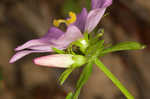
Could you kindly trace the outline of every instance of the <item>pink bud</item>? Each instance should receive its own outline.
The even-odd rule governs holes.
[[[53,67],[66,68],[72,65],[74,62],[72,59],[72,56],[74,55],[68,54],[56,54],[52,55],[44,56],[34,59],[34,62],[35,64],[44,66]]]

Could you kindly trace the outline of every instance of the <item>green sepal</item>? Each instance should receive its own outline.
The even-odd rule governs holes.
[[[73,51],[72,46],[71,44],[67,49],[67,52],[65,53],[75,55],[77,54]]]
[[[74,65],[73,63],[72,68],[77,67],[79,67],[85,64],[87,61],[86,57],[81,55],[74,55],[72,58],[74,62]]]
[[[57,53],[60,54],[65,54],[65,51],[58,49],[53,47],[52,50]]]
[[[91,46],[99,41],[100,39],[104,34],[104,29],[99,29],[97,34],[97,32],[92,32],[90,36],[89,34],[89,45]],[[95,33],[96,33],[96,34],[95,35]]]
[[[89,47],[86,52],[87,58],[90,58],[88,59],[93,58],[94,60],[94,57],[98,57],[104,48],[104,40],[100,40],[98,41],[94,44]]]
[[[122,42],[112,46],[108,48],[105,48],[101,54],[104,54],[117,51],[128,50],[137,50],[144,49],[146,46],[136,42],[126,41],[127,42]]]

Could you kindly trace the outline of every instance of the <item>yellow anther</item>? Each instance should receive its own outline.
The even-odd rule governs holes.
[[[67,23],[70,24],[74,23],[76,20],[76,14],[72,12],[69,12],[69,17],[71,18],[67,19]]]
[[[57,20],[54,20],[53,23],[54,26],[59,27],[59,26],[61,23],[65,23],[67,25],[74,23],[76,20],[76,14],[72,12],[69,12],[69,16],[70,18],[66,20],[61,19]]]
[[[62,23],[66,23],[66,20],[58,19],[60,20],[55,20],[53,21],[53,25],[55,25],[56,27],[60,27],[58,26]]]

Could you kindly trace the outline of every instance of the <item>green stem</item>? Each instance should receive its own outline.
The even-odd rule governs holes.
[[[112,81],[120,90],[127,98],[128,99],[134,99],[134,95],[133,97],[130,93],[121,83],[109,70],[97,57],[95,60],[95,64],[101,69],[110,80],[112,80]]]

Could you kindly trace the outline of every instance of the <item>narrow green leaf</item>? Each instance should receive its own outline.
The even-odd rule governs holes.
[[[87,81],[92,72],[92,68],[93,62],[89,62],[84,68],[82,73],[78,81],[76,86],[76,90],[74,94],[73,95],[73,99],[78,99],[78,97],[80,93],[81,89],[83,86]]]
[[[64,71],[61,75],[59,79],[60,83],[61,86],[64,82],[65,82],[68,77],[72,72],[75,68],[74,66],[73,68],[69,68]]]
[[[53,51],[59,54],[65,54],[65,51],[55,48],[52,48]]]
[[[99,68],[103,73],[104,71],[104,73],[116,86],[117,87],[118,87],[123,94],[128,98],[126,99],[134,99],[134,98],[130,93],[121,83],[109,70],[97,57],[95,60],[95,63]]]
[[[104,49],[102,53],[100,54],[104,54],[117,51],[128,50],[137,50],[144,49],[146,46],[136,42],[126,41],[128,42],[122,42],[108,48]]]

